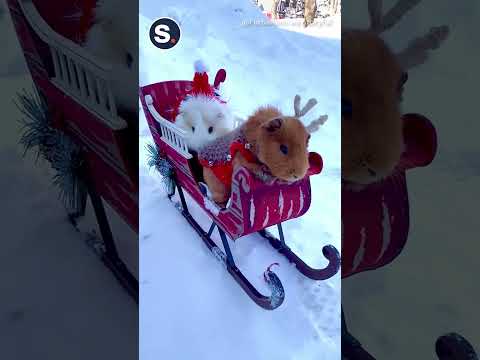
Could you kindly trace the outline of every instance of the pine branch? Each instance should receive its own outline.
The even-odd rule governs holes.
[[[174,176],[174,171],[172,166],[166,158],[160,153],[155,145],[151,144],[147,144],[146,149],[148,153],[147,156],[147,165],[151,168],[155,168],[159,172],[162,177],[162,182],[166,190],[168,196],[171,197],[174,193],[175,189]]]
[[[49,162],[55,173],[52,180],[54,185],[58,188],[60,199],[64,202],[66,206],[74,210],[78,215],[83,215],[85,210],[87,193],[87,188],[81,179],[80,169],[83,163],[80,148],[69,138],[64,134],[51,126],[50,119],[50,115],[46,101],[36,92],[30,93],[24,90],[22,94],[18,94],[18,99],[15,104],[23,116],[20,120],[22,127],[22,134],[19,142],[24,148],[24,157],[28,151],[36,150],[36,161],[41,157]]]

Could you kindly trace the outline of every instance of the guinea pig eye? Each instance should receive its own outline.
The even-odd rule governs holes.
[[[208,133],[211,134],[213,132],[213,128],[211,125],[208,129]]]
[[[133,57],[128,51],[126,54],[126,63],[128,68],[131,68],[133,64]]]
[[[195,132],[195,127],[193,125],[191,129],[192,129],[192,132]]]
[[[350,100],[342,98],[341,103],[341,109],[342,115],[350,116],[352,113],[352,104]]]
[[[288,153],[288,147],[286,145],[282,144],[280,146],[280,151],[285,155],[289,154]]]

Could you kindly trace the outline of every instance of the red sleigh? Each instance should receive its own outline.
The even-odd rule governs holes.
[[[437,141],[435,128],[427,118],[418,114],[405,114],[403,118],[404,128],[404,140],[405,150],[394,174],[380,183],[370,185],[360,190],[349,190],[348,186],[342,185],[342,279],[364,271],[377,269],[393,261],[401,252],[407,241],[409,228],[409,209],[408,192],[406,180],[406,172],[414,168],[426,166],[432,162],[435,156],[437,147]]]
[[[409,230],[409,204],[406,173],[414,168],[428,166],[433,160],[436,154],[437,146],[437,138],[435,128],[427,118],[418,114],[405,114],[403,118],[404,126],[404,139],[405,149],[394,175],[377,184],[370,185],[360,190],[349,190],[345,183],[342,189],[342,279],[365,271],[374,270],[390,263],[400,255],[407,242]],[[449,333],[437,338],[435,345],[435,352],[440,360],[455,359],[462,360],[478,358],[474,348],[464,337],[456,333]],[[352,336],[346,324],[342,309],[342,355],[349,359],[375,360],[375,358],[365,350],[360,342]]]
[[[130,149],[138,150],[135,145],[138,138],[138,128],[137,119],[124,118],[118,114],[109,81],[111,74],[108,66],[90,54],[78,44],[87,24],[82,24],[82,17],[74,16],[80,12],[79,4],[93,6],[96,1],[43,1],[7,0],[8,5],[14,26],[36,89],[49,106],[52,126],[66,134],[82,148],[85,160],[84,179],[88,184],[90,199],[95,212],[105,249],[103,260],[132,295],[138,299],[138,243],[121,241],[112,232],[108,221],[104,201],[134,233],[138,233],[138,155]]]
[[[173,124],[173,110],[178,101],[191,87],[191,81],[168,81],[141,87],[140,97],[149,127],[158,150],[164,154],[174,169],[176,186],[182,203],[182,214],[197,232],[211,251],[224,262],[229,272],[254,302],[266,309],[274,309],[281,305],[284,299],[283,287],[278,277],[269,268],[265,273],[265,278],[273,293],[268,296],[262,295],[245,277],[236,266],[226,236],[234,240],[251,233],[257,232],[291,262],[295,264],[297,269],[307,277],[317,280],[329,279],[339,271],[340,257],[338,251],[331,245],[324,247],[323,254],[330,261],[324,269],[313,269],[303,262],[285,243],[281,223],[288,220],[302,216],[309,209],[311,201],[311,190],[309,176],[321,173],[323,163],[320,155],[310,152],[310,165],[309,174],[302,180],[290,185],[280,184],[268,185],[258,180],[246,169],[242,167],[235,170],[232,180],[232,189],[230,203],[224,210],[220,208],[201,192],[198,184],[200,177],[196,158],[188,151],[185,141],[185,133]],[[188,211],[183,189],[209,214],[212,224],[208,232],[202,229]],[[210,237],[216,227],[222,240],[224,251],[219,248]],[[264,229],[277,224],[281,239],[275,238]],[[224,71],[217,73],[215,85],[224,80]]]

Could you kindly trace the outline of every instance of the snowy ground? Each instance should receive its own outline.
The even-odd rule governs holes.
[[[281,262],[277,272],[285,286],[286,302],[274,312],[264,311],[254,304],[214,259],[198,237],[166,197],[159,176],[147,168],[145,145],[153,141],[142,113],[140,124],[140,355],[143,360],[163,358],[188,359],[307,359],[338,359],[340,352],[340,279],[338,275],[328,281],[316,283],[301,276],[256,235],[248,236],[231,245],[239,266],[253,283],[262,289],[262,272],[274,261]],[[262,19],[262,14],[247,0],[234,2],[222,0],[209,2],[208,6],[192,8],[189,0],[163,2],[160,9],[154,1],[141,0],[140,7],[141,84],[145,84],[174,79],[193,79],[193,61],[201,58],[209,65],[213,76],[218,68],[224,67],[228,72],[224,91],[238,116],[246,117],[258,106],[268,104],[278,105],[284,112],[293,113],[293,96],[298,93],[305,98],[316,97],[320,102],[305,121],[325,113],[329,115],[328,123],[312,138],[311,149],[320,153],[326,162],[324,172],[312,179],[313,204],[305,216],[285,223],[286,240],[310,265],[320,267],[326,265],[320,251],[323,245],[332,244],[340,249],[340,122],[340,34],[319,38],[270,26],[244,26],[245,22]],[[148,30],[151,23],[160,16],[174,17],[180,24],[183,33],[178,46],[162,53],[149,42]],[[207,226],[207,216],[190,201],[194,215],[203,226]]]
[[[321,37],[337,38],[340,36],[341,26],[341,18],[340,14],[335,16],[332,16],[325,19],[317,18],[315,20],[311,25],[306,28],[303,27],[304,18],[292,19],[283,19],[271,20],[280,27],[287,30],[292,31],[303,33],[303,34],[312,36]]]
[[[2,111],[2,129],[0,133],[0,161],[3,167],[0,182],[2,206],[0,212],[1,243],[0,260],[0,347],[3,359],[116,359],[135,359],[138,353],[138,307],[87,244],[87,234],[76,231],[67,220],[65,211],[51,182],[51,174],[45,164],[34,164],[32,157],[22,158],[22,150],[18,145],[20,130],[18,120],[21,115],[13,103],[14,95],[24,88],[31,89],[32,85],[8,12],[0,20],[2,43],[7,50],[0,59],[0,80],[4,88],[9,89],[0,96],[0,107]],[[5,9],[4,1],[0,1],[0,9]]]
[[[404,95],[404,111],[423,113],[432,120],[438,132],[439,148],[435,161],[427,168],[413,170],[408,176],[411,212],[411,227],[408,242],[401,256],[386,268],[360,275],[342,282],[342,300],[352,331],[378,359],[434,359],[433,344],[437,336],[450,331],[456,331],[465,335],[480,351],[480,336],[478,330],[478,306],[480,299],[478,280],[478,209],[480,170],[478,155],[478,66],[480,59],[477,34],[480,2],[471,0],[455,4],[454,11],[449,0],[425,0],[385,37],[395,49],[401,49],[412,37],[426,32],[432,26],[447,24],[451,26],[451,38],[436,52],[428,63],[411,71]],[[343,5],[342,25],[366,25],[367,1],[352,2]],[[395,1],[385,1],[385,10]]]

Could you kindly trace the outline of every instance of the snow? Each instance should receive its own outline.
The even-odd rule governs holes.
[[[251,301],[237,284],[214,259],[196,233],[167,199],[158,174],[147,169],[144,146],[152,140],[144,118],[141,113],[140,131],[140,357],[147,360],[162,358],[201,359],[276,359],[289,360],[338,359],[340,355],[340,274],[324,282],[316,282],[306,278],[256,234],[229,243],[238,266],[249,280],[263,293],[269,292],[262,275],[265,269],[274,262],[281,264],[274,269],[285,287],[285,302],[273,312],[263,310]],[[321,252],[323,245],[332,244],[340,249],[340,33],[330,37],[318,31],[309,35],[282,29],[275,26],[246,26],[241,23],[265,18],[249,0],[230,1],[218,0],[209,2],[207,6],[193,6],[190,0],[164,1],[160,8],[154,0],[141,0],[140,5],[140,80],[142,85],[176,79],[192,79],[194,60],[201,59],[211,68],[210,79],[220,67],[227,70],[227,78],[221,90],[237,116],[245,119],[257,106],[269,104],[277,106],[287,114],[293,114],[293,99],[297,93],[305,99],[316,97],[319,103],[305,118],[305,124],[322,114],[329,114],[329,121],[311,138],[311,150],[321,154],[325,163],[324,172],[312,178],[312,204],[305,216],[284,223],[284,233],[289,246],[311,266],[323,267],[327,264]],[[148,35],[149,26],[155,19],[167,16],[178,21],[183,35],[178,45],[163,53],[151,44]],[[207,230],[209,225],[209,216],[187,197],[192,216]],[[214,240],[221,245],[218,234],[214,232]],[[275,235],[277,229],[268,229]]]

